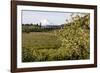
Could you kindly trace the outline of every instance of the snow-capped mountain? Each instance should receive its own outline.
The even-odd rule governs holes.
[[[44,19],[42,21],[41,19],[41,24],[42,26],[46,26],[50,25],[53,26],[54,24],[49,21],[50,20]]]
[[[56,25],[52,23],[48,20],[47,19],[43,19],[42,21],[41,19],[41,24],[42,28],[53,28],[51,29],[55,28],[58,29],[56,28],[61,28],[63,26],[59,25]]]

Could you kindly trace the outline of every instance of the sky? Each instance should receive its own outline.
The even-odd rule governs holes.
[[[22,12],[22,24],[28,24],[33,23],[31,24],[36,24],[41,22],[43,26],[44,25],[49,25],[47,24],[52,25],[60,25],[66,23],[66,20],[68,20],[72,17],[71,16],[72,13],[63,12],[59,12],[49,11],[50,12],[46,11],[41,11],[27,10],[22,10],[21,14]]]

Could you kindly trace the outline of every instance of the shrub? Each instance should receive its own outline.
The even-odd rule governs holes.
[[[90,41],[90,37],[89,39],[90,35],[89,32],[90,34],[90,30],[86,28],[82,28],[84,27],[80,25],[84,23],[86,23],[83,25],[88,25],[87,28],[89,25],[89,24],[81,21],[85,21],[87,19],[83,18],[85,19],[81,19],[80,16],[78,20],[71,20],[74,22],[69,23],[70,25],[65,24],[64,28],[58,31],[57,32],[58,38],[61,39],[62,43],[62,46],[61,47],[68,50],[68,51],[66,52],[70,54],[68,55],[70,58],[71,59],[88,59],[89,57],[89,50],[90,46],[89,48]],[[90,20],[88,19],[86,22],[87,22]],[[87,16],[88,15],[84,16],[87,17]]]

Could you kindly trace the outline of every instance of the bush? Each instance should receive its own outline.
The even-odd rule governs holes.
[[[86,24],[85,22],[81,22],[87,20],[84,18],[83,19],[75,20],[72,21],[74,22],[69,23],[70,25],[65,24],[64,28],[58,31],[57,32],[58,38],[61,39],[62,43],[62,46],[61,47],[68,50],[68,51],[66,52],[70,54],[68,55],[70,58],[71,59],[88,59],[89,57],[89,53],[90,45],[89,47],[90,41],[90,33],[89,35],[90,31],[90,30],[86,28],[83,28],[83,26],[81,24],[85,23],[84,26],[87,25],[88,25],[87,28],[89,25],[89,23]],[[86,22],[87,22],[90,20],[88,19]],[[87,17],[86,15],[85,17]]]
[[[32,55],[32,50],[26,48],[22,48],[22,62],[31,62],[35,61],[35,56]]]

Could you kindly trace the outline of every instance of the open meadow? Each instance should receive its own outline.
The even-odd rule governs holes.
[[[30,33],[23,33],[22,36],[22,42],[23,48],[27,48],[40,49],[56,49],[60,47],[61,45],[61,41],[56,37],[58,36],[54,36],[56,35],[51,32],[32,32]]]

